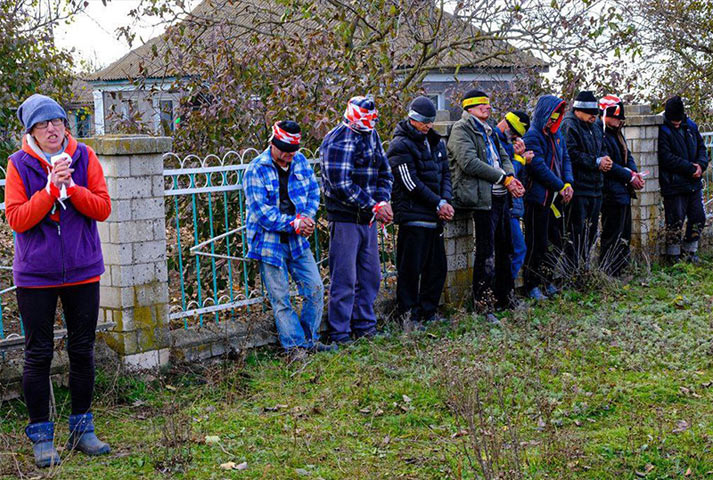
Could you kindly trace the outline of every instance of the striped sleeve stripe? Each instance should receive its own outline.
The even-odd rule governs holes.
[[[417,187],[411,178],[410,173],[406,164],[402,164],[398,167],[402,177],[402,179],[407,189],[410,191],[414,190]]]

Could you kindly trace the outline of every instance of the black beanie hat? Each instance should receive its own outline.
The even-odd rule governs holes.
[[[476,89],[472,89],[465,93],[462,103],[463,108],[466,110],[471,107],[483,104],[490,104],[488,96],[485,92]]]
[[[505,119],[510,128],[518,137],[522,137],[526,133],[530,126],[530,118],[525,112],[519,111],[513,111],[506,114]]]
[[[597,99],[594,95],[592,91],[581,91],[577,95],[573,104],[573,110],[579,110],[592,115],[599,115],[599,108]]]
[[[434,123],[436,116],[436,108],[431,100],[427,97],[423,96],[419,96],[412,101],[409,107],[408,117],[416,121],[424,123]]]
[[[685,114],[685,110],[683,101],[680,96],[674,96],[666,101],[665,108],[665,114],[666,118],[670,121],[680,121],[684,119]]]
[[[285,139],[279,139],[279,132],[273,127],[273,134],[270,142],[280,150],[284,152],[296,152],[300,147],[300,143],[299,145],[301,131],[300,127],[295,121],[289,120],[283,120],[274,125],[288,134],[298,135],[296,139],[297,143],[290,143]]]

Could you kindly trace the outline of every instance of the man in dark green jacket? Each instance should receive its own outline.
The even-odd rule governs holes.
[[[476,247],[473,274],[473,295],[476,309],[485,314],[488,321],[494,323],[499,322],[493,313],[496,308],[509,308],[512,303],[513,279],[511,274],[510,257],[512,248],[509,217],[509,195],[518,198],[524,194],[524,187],[514,176],[514,170],[508,154],[500,142],[493,126],[488,121],[491,111],[489,98],[483,91],[471,90],[464,95],[462,119],[454,124],[447,145],[453,189],[453,201],[455,208],[467,211],[474,216]]]

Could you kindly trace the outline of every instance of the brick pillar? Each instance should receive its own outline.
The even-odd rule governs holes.
[[[637,193],[637,197],[632,203],[632,251],[637,255],[644,255],[650,258],[658,256],[660,252],[660,245],[663,238],[663,219],[662,198],[660,194],[658,158],[658,135],[659,125],[663,123],[663,116],[652,114],[650,105],[625,105],[626,125],[623,131],[639,171],[649,170],[650,174],[646,179],[645,188]]]
[[[101,136],[85,140],[94,149],[103,167],[112,204],[112,212],[107,221],[99,224],[106,271],[101,280],[100,322],[115,322],[115,328],[101,335],[106,343],[118,353],[125,365],[147,368],[165,364],[169,358],[168,284],[166,257],[166,236],[164,203],[163,154],[171,150],[172,139],[167,137],[129,136]]]
[[[474,224],[471,215],[456,214],[453,220],[445,224],[443,233],[448,267],[445,289],[443,297],[445,303],[461,308],[472,292],[472,281],[474,261]]]

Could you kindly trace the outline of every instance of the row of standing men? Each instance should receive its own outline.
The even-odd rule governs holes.
[[[615,259],[607,264],[615,275],[626,265],[631,227],[630,198],[644,183],[620,129],[624,120],[623,102],[610,95],[597,102],[591,92],[581,92],[565,117],[565,102],[551,95],[539,98],[531,121],[523,112],[510,112],[496,125],[490,123],[490,103],[487,94],[473,89],[463,97],[463,118],[454,124],[447,146],[432,128],[437,110],[426,97],[415,98],[385,153],[375,128],[378,115],[372,98],[356,97],[349,100],[343,121],[326,136],[320,148],[323,188],[330,232],[328,331],[331,344],[318,342],[323,306],[323,284],[307,238],[314,232],[321,191],[311,166],[299,151],[300,127],[292,120],[275,123],[269,147],[250,163],[244,177],[248,214],[249,257],[257,259],[276,320],[280,341],[294,360],[313,350],[332,350],[357,338],[376,335],[374,303],[380,283],[377,226],[397,222],[398,313],[416,323],[434,320],[447,271],[442,230],[458,208],[475,220],[476,245],[473,290],[476,306],[493,322],[495,309],[511,307],[513,280],[523,263],[526,293],[539,301],[558,290],[547,259],[571,258],[575,267],[580,258],[571,252],[590,251],[601,210],[603,256]],[[57,303],[61,300],[66,327],[71,403],[67,449],[105,456],[112,449],[97,437],[91,407],[95,377],[94,344],[100,301],[100,278],[105,270],[97,223],[109,217],[112,205],[101,164],[93,150],[70,135],[67,113],[55,100],[36,93],[25,100],[16,112],[23,126],[22,147],[8,159],[5,189],[5,216],[16,237],[13,276],[25,337],[23,393],[30,421],[24,431],[32,443],[36,464],[44,468],[62,462],[54,443],[54,424],[49,413],[50,370],[54,349],[54,328]],[[683,255],[695,262],[698,238],[705,222],[701,178],[709,163],[697,125],[687,118],[680,97],[668,99],[659,136],[659,176],[667,227],[667,253],[673,261]],[[290,302],[289,276],[293,277],[305,302],[299,316]],[[562,245],[562,209],[565,213],[568,242],[563,250],[550,249],[550,244]],[[520,220],[524,214],[524,246]]]
[[[307,239],[314,231],[321,190],[308,160],[300,153],[301,129],[293,120],[275,123],[269,147],[251,162],[244,177],[248,214],[249,257],[257,260],[274,313],[281,344],[292,357],[301,357],[311,350],[333,350],[356,339],[377,335],[377,319],[374,307],[381,279],[377,230],[392,221],[399,225],[396,256],[398,317],[417,327],[438,318],[437,310],[448,270],[442,228],[458,212],[472,217],[475,228],[475,253],[472,285],[474,308],[492,323],[498,323],[497,312],[517,305],[513,284],[522,268],[525,294],[538,302],[558,293],[564,278],[589,266],[601,216],[600,266],[611,275],[619,275],[629,263],[631,230],[631,199],[644,187],[646,172],[639,172],[622,131],[625,121],[623,100],[610,94],[598,100],[591,91],[580,91],[568,113],[565,101],[549,94],[539,98],[532,116],[520,111],[507,112],[497,123],[492,121],[489,95],[474,89],[464,94],[462,118],[453,125],[447,143],[433,128],[437,109],[427,97],[416,97],[410,104],[406,118],[398,123],[386,152],[376,128],[378,113],[372,97],[351,97],[342,121],[326,135],[320,148],[321,180],[330,232],[328,324],[328,343],[318,341],[323,307],[323,284]],[[697,261],[698,238],[705,222],[700,179],[708,164],[705,146],[695,123],[687,117],[680,96],[668,99],[659,133],[659,176],[667,226],[666,253],[675,262],[683,253],[690,261]],[[300,314],[292,307],[289,291],[290,275],[305,300]]]

